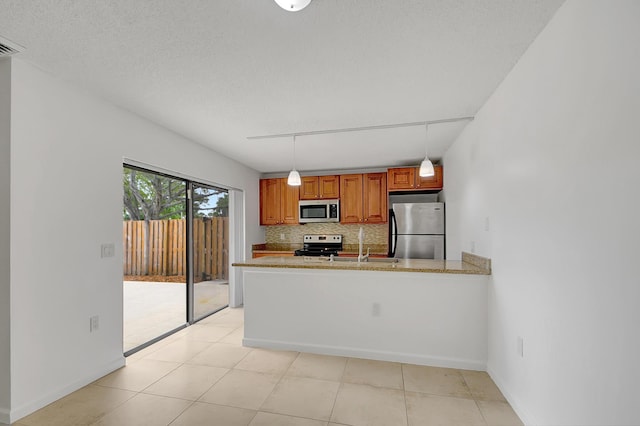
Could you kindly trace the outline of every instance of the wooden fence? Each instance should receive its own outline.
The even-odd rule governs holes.
[[[186,275],[186,224],[185,219],[172,220],[123,221],[123,260],[124,275],[160,275],[165,276]],[[193,227],[194,243],[194,282],[215,279],[228,279],[228,218],[195,218]]]

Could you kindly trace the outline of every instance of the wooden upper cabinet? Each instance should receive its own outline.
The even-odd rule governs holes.
[[[415,185],[415,181],[416,167],[406,167],[404,168],[396,168],[388,169],[388,187],[389,191],[398,189],[400,190],[414,189]]]
[[[362,195],[363,183],[363,174],[352,174],[350,175],[340,175],[340,182],[341,193],[340,204],[340,223],[361,223],[363,220],[363,199]]]
[[[287,178],[274,178],[270,179],[260,179],[260,225],[298,224],[298,211],[299,187],[292,187],[287,184]]]
[[[318,181],[318,177],[314,176],[305,176],[301,178],[300,195],[300,199],[305,200],[313,199],[317,199],[319,192]]]
[[[434,176],[428,177],[420,177],[418,171],[420,169],[416,169],[416,185],[417,189],[443,189],[443,170],[442,166],[434,166]]]
[[[371,173],[365,174],[340,175],[340,181],[341,203],[340,207],[341,211],[341,223],[385,223],[387,220],[387,177],[386,173]]]
[[[412,167],[394,168],[388,169],[388,190],[390,191],[425,190],[438,190],[443,188],[443,173],[442,166],[434,166],[435,175],[431,177],[423,178],[419,176],[419,167]]]
[[[369,173],[364,175],[363,186],[363,218],[365,223],[383,223],[387,222],[387,216],[388,212],[387,205],[387,173]]]
[[[329,175],[327,176],[306,176],[301,178],[302,181],[300,189],[300,199],[306,200],[315,199],[340,198],[340,194],[339,187],[340,177],[336,175]]]
[[[340,177],[337,175],[329,175],[325,176],[319,176],[319,198],[325,199],[330,198],[336,198],[336,199],[340,197]]]
[[[280,212],[281,186],[280,179],[260,179],[260,225],[275,225],[279,223],[280,219]]]
[[[300,187],[287,185],[287,178],[282,178],[281,181],[281,224],[299,224],[299,206],[298,206]]]

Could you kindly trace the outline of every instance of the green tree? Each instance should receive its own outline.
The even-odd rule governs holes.
[[[169,178],[161,175],[124,167],[123,174],[123,220],[144,220],[144,232],[143,275],[149,275],[148,262],[150,253],[149,220],[174,219],[181,219],[185,217],[186,211],[186,182]]]
[[[228,216],[228,193],[219,189],[204,187],[196,187],[193,194],[194,214],[195,217],[200,217],[207,218]]]
[[[215,217],[228,217],[229,205],[229,201],[228,192],[222,195],[222,196],[218,198],[217,204],[213,210],[212,215]]]
[[[184,181],[173,179],[156,174],[143,172],[125,167],[123,174],[123,219],[128,220],[144,220],[179,219],[185,217],[185,201],[186,189]]]

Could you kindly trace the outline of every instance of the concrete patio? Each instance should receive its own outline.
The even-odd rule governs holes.
[[[124,351],[128,351],[186,323],[186,285],[182,283],[148,282],[141,281],[123,281],[124,317]],[[197,318],[207,313],[228,305],[228,280],[216,280],[214,281],[205,281],[195,284],[194,315]]]

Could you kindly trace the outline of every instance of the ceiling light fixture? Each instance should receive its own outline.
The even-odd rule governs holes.
[[[292,12],[296,12],[302,10],[310,4],[311,0],[274,0],[282,9]]]
[[[296,169],[295,164],[295,141],[296,137],[297,136],[293,135],[293,168],[289,174],[287,182],[289,186],[300,186],[301,184],[301,178],[299,173]]]
[[[435,173],[433,164],[428,157],[428,145],[427,141],[428,129],[428,123],[425,123],[425,157],[420,166],[419,173],[419,177],[429,177],[434,176]]]

